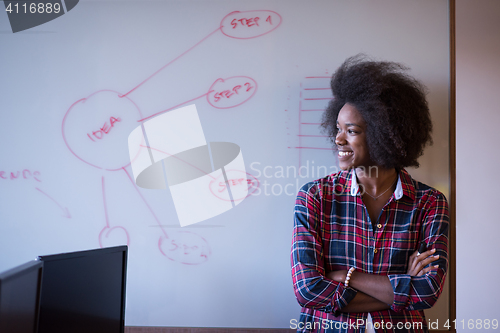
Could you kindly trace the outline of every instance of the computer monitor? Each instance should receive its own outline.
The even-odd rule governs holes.
[[[124,327],[126,278],[127,246],[116,247],[44,256],[38,257],[44,264],[41,301],[40,308],[39,333],[89,333],[124,333]]]
[[[43,266],[43,262],[31,261],[0,274],[0,332],[5,333],[36,333],[38,320],[40,292]]]

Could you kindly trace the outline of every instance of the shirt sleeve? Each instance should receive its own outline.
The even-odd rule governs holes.
[[[318,197],[318,188],[316,183],[308,183],[302,187],[297,196],[295,205],[293,238],[291,254],[292,276],[295,295],[299,304],[303,307],[311,308],[327,312],[332,312],[338,315],[340,309],[346,306],[356,295],[357,291],[349,287],[345,288],[343,284],[332,280],[325,277],[325,270],[323,248],[321,238],[321,206]]]
[[[443,194],[436,191],[423,213],[424,219],[422,232],[424,233],[422,238],[427,244],[428,249],[436,249],[435,255],[439,255],[439,259],[431,263],[431,265],[439,265],[438,270],[433,270],[422,276],[411,276],[407,274],[394,274],[388,275],[394,291],[394,302],[390,308],[397,312],[404,310],[419,310],[432,307],[436,302],[442,291],[448,266],[448,235],[449,223],[448,204]]]

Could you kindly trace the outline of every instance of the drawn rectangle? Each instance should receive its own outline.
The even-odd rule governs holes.
[[[315,124],[300,124],[300,135],[314,135],[314,136],[318,135],[322,135],[320,126]]]
[[[331,91],[331,90],[328,86],[328,88],[305,89],[302,90],[302,98],[306,100],[306,99],[315,98],[323,98],[330,99],[333,97]]]
[[[302,82],[302,87],[303,89],[324,88],[330,87],[330,83],[331,77],[329,76],[318,76],[316,77],[309,77],[305,78]]]
[[[327,137],[301,136],[300,137],[300,146],[302,147],[321,148],[330,149],[332,148],[332,144]]]
[[[300,117],[301,124],[317,124],[321,123],[321,120],[324,113],[324,111],[305,111],[301,112]]]
[[[301,103],[301,111],[318,110],[325,110],[327,106],[330,99],[326,100],[302,100]]]

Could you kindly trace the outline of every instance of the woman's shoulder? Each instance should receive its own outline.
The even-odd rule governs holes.
[[[417,180],[412,177],[405,169],[401,170],[403,190],[405,190],[405,186],[408,192],[414,194],[415,198],[419,199],[430,198],[435,198],[440,199],[446,201],[446,197],[444,193],[438,189]]]

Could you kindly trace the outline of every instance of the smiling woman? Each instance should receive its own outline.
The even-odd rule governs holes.
[[[417,160],[431,139],[432,126],[423,86],[404,72],[408,69],[397,63],[366,60],[365,56],[356,56],[346,60],[335,73],[331,83],[333,98],[324,114],[323,125],[338,151],[339,165],[342,171],[303,185],[298,194],[295,207],[295,220],[292,250],[292,273],[296,298],[302,307],[298,331],[310,331],[314,323],[323,322],[331,323],[329,327],[321,325],[311,330],[324,332],[355,332],[359,330],[392,332],[404,329],[408,332],[428,332],[423,310],[434,305],[442,291],[448,266],[448,205],[443,193],[413,179],[404,168],[419,165]],[[417,250],[423,241],[428,250],[421,254]]]

